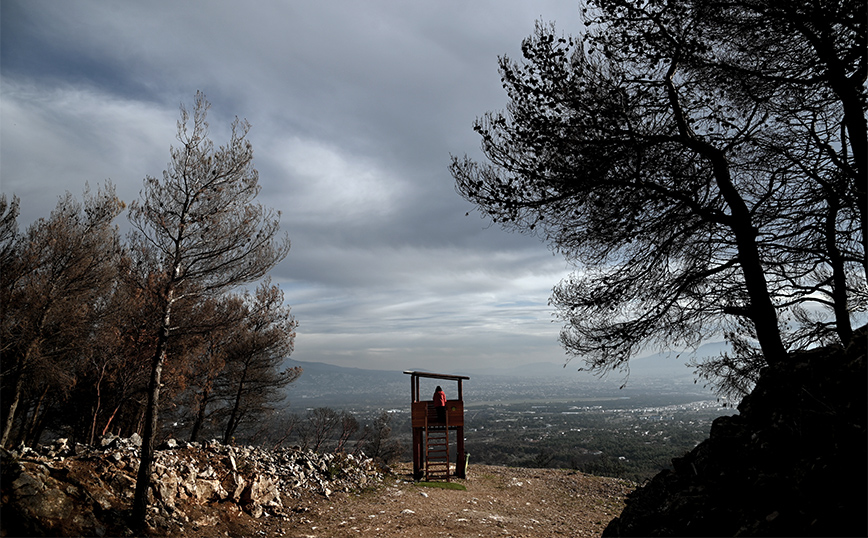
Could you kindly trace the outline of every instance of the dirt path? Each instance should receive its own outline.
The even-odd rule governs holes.
[[[290,537],[415,537],[497,537],[599,536],[609,521],[620,513],[625,495],[635,487],[632,483],[615,479],[592,476],[565,470],[511,468],[479,465],[471,466],[467,479],[453,481],[466,487],[465,491],[418,486],[411,481],[409,464],[397,467],[395,477],[387,479],[383,487],[359,494],[334,494],[330,499],[320,498],[300,502],[289,521],[274,521],[255,532]]]

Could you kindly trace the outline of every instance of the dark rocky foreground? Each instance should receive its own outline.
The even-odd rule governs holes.
[[[166,536],[208,534],[209,527],[250,528],[250,520],[286,518],[298,509],[300,496],[328,497],[339,491],[354,491],[382,481],[380,469],[371,460],[348,455],[320,454],[291,448],[270,451],[249,447],[226,446],[217,442],[180,444],[170,439],[157,453],[150,497],[149,534]],[[127,520],[133,497],[141,440],[135,435],[129,439],[103,437],[100,447],[70,446],[63,439],[37,451],[24,448],[11,452],[1,449],[2,516],[0,520],[0,536],[131,536]]]
[[[754,391],[739,404],[739,415],[718,418],[712,426],[710,438],[682,458],[673,460],[673,471],[664,471],[629,495],[623,513],[609,524],[602,536],[868,536],[868,481],[866,431],[866,333],[863,327],[856,343],[846,350],[825,348],[795,355],[788,362],[764,369]]]

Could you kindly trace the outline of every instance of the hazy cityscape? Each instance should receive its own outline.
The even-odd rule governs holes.
[[[569,468],[641,481],[670,466],[672,457],[679,457],[707,437],[713,419],[736,412],[729,402],[723,402],[694,378],[690,369],[668,356],[658,356],[632,369],[629,378],[617,372],[601,379],[555,364],[537,364],[497,375],[473,374],[463,384],[465,408],[465,444],[471,462],[524,467],[550,467]],[[352,413],[362,423],[368,423],[385,410],[391,417],[392,435],[406,446],[410,445],[410,377],[399,372],[356,369],[296,361],[291,363],[305,369],[305,373],[288,390],[289,412],[303,416],[315,408],[327,407]],[[438,380],[422,379],[421,394],[433,393]],[[455,382],[440,382],[450,399],[457,397]]]

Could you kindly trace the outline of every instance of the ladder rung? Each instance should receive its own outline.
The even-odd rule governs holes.
[[[425,473],[426,479],[436,478],[441,479],[450,480],[451,472],[451,466],[449,454],[449,428],[448,424],[444,424],[432,425],[426,424],[425,433],[426,452],[425,457]]]

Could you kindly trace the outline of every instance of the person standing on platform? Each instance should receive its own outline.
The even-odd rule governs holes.
[[[446,398],[445,394],[440,386],[437,386],[433,396],[434,405],[437,413],[438,422],[445,424],[446,420]]]

